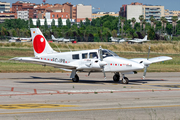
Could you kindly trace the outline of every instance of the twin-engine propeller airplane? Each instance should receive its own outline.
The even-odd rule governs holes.
[[[163,56],[152,58],[140,58],[128,59],[120,57],[118,55],[111,51],[106,49],[102,49],[101,47],[98,49],[69,52],[61,52],[59,53],[53,50],[50,46],[45,38],[39,29],[40,28],[31,28],[32,42],[34,50],[34,53],[35,57],[19,57],[13,58],[10,60],[15,60],[25,62],[43,65],[44,66],[51,66],[57,68],[64,69],[62,70],[72,71],[70,77],[74,83],[79,81],[79,76],[78,78],[77,72],[88,72],[89,74],[95,72],[103,72],[105,78],[106,78],[106,74],[105,73],[109,72],[113,72],[114,73],[113,80],[117,83],[120,79],[120,72],[122,75],[122,83],[124,84],[128,84],[128,78],[124,76],[126,75],[124,74],[134,74],[135,72],[136,71],[141,70],[145,68],[144,72],[144,76],[145,78],[147,66],[148,67],[151,63],[161,62],[162,61],[171,60],[172,58],[171,57]]]
[[[55,38],[54,35],[51,35],[53,41],[62,42],[66,42],[64,43],[71,42],[75,41],[75,39],[71,39],[59,38]]]

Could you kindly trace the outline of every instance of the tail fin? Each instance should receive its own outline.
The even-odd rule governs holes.
[[[57,39],[53,36],[55,35],[51,35],[52,40],[53,39]]]
[[[30,31],[31,29],[32,43],[33,43],[34,55],[37,57],[40,55],[53,53],[55,52],[51,47],[43,35],[39,28],[31,28]]]
[[[147,40],[147,34],[144,38],[144,40]]]

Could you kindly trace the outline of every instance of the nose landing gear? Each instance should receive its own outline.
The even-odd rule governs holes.
[[[124,74],[122,74],[123,77],[121,82],[123,83],[121,84],[128,84],[129,80],[127,77],[126,78]]]

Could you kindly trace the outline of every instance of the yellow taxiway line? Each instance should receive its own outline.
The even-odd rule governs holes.
[[[54,104],[7,104],[5,105],[0,105],[0,109],[33,109],[37,108],[35,109],[40,108],[51,108],[66,107],[79,107],[76,105],[68,105]]]
[[[4,113],[0,113],[0,115],[5,114],[22,114],[37,113],[46,113],[61,112],[67,112],[82,111],[94,111],[107,110],[111,110],[126,109],[139,109],[154,108],[160,108],[175,107],[180,107],[180,105],[169,105],[165,106],[151,106],[137,107],[131,107],[117,108],[106,108],[92,109],[71,109],[67,110],[66,108],[66,110],[62,110],[50,111],[39,111],[25,112],[18,112]]]

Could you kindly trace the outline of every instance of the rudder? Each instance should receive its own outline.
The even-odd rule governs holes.
[[[55,52],[51,47],[43,35],[39,28],[30,28],[31,31],[32,41],[34,52],[34,54],[37,58],[38,56],[39,55],[53,53]]]

